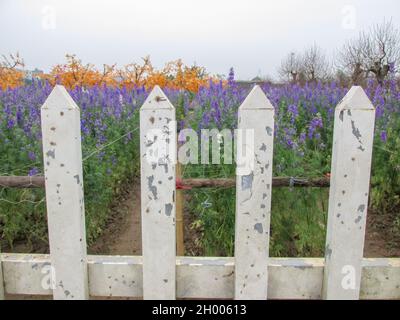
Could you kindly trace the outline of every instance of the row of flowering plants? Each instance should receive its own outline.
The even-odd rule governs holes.
[[[105,225],[113,201],[126,181],[138,173],[139,164],[138,111],[150,89],[145,86],[108,86],[104,84],[91,86],[74,86],[68,90],[81,109],[81,122],[85,183],[85,201],[89,242],[93,241],[101,232]],[[276,109],[274,169],[274,176],[287,176],[318,177],[329,173],[334,109],[349,89],[333,83],[316,83],[303,86],[293,85],[265,85],[263,89]],[[41,146],[40,117],[40,108],[53,87],[47,81],[35,81],[28,85],[0,90],[0,175],[40,175],[43,170]],[[319,255],[323,250],[327,195],[326,190],[291,190],[274,190],[272,224],[272,250],[274,255]],[[382,87],[370,82],[365,89],[377,109],[377,118],[372,181],[374,185],[371,204],[390,213],[400,204],[399,176],[400,154],[398,150],[400,127],[400,89],[393,80]],[[232,71],[226,81],[210,81],[200,86],[194,91],[173,87],[163,88],[177,110],[178,127],[198,130],[210,128],[227,129],[236,129],[238,108],[250,89],[237,84]],[[188,204],[192,212],[196,213],[194,226],[202,231],[202,242],[206,254],[230,255],[233,251],[234,205],[234,191],[205,189],[189,193],[192,200]],[[27,239],[33,243],[40,241],[46,242],[46,226],[44,196],[41,190],[14,190],[2,188],[0,192],[0,228],[2,241],[11,245],[17,239]],[[217,165],[188,165],[184,171],[185,177],[234,177],[234,165]],[[393,221],[399,218],[393,214]]]

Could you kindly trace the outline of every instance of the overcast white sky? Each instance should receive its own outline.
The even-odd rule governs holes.
[[[196,63],[207,68],[209,72],[216,74],[226,74],[232,65],[235,69],[237,78],[249,79],[259,75],[275,75],[282,57],[292,50],[301,50],[315,42],[331,56],[346,40],[358,34],[359,30],[388,17],[399,27],[400,21],[400,0],[276,0],[270,1],[248,0],[200,0],[196,1],[182,0],[141,0],[137,1],[115,0],[0,0],[0,53],[20,52],[28,68],[36,67],[48,71],[54,64],[63,62],[66,53],[75,53],[85,62],[91,62],[99,66],[103,63],[123,65],[149,54],[155,66],[161,67],[165,62],[181,58],[188,64]]]

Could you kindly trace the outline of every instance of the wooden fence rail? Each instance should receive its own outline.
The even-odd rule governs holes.
[[[274,123],[274,109],[260,88],[256,86],[239,109],[238,128],[251,134],[237,144],[237,179],[213,180],[189,179],[184,182],[194,187],[236,187],[235,258],[199,257],[176,257],[176,143],[175,110],[159,87],[155,87],[140,110],[142,248],[143,256],[87,256],[86,248],[79,108],[62,86],[56,86],[42,107],[42,127],[46,198],[50,248],[50,255],[1,254],[0,275],[0,299],[6,294],[53,294],[54,299],[86,299],[92,296],[142,297],[148,299],[203,298],[269,299],[277,298],[312,299],[400,299],[400,259],[364,259],[363,254],[373,140],[375,110],[361,87],[353,87],[336,109],[331,177],[329,184],[326,179],[297,181],[292,178],[272,178]],[[272,186],[287,185],[302,186],[317,184],[321,187],[330,186],[330,193],[325,258],[269,258],[269,245],[271,194]],[[44,181],[39,176],[17,181],[11,178],[0,180],[3,184],[41,187]],[[242,159],[243,151],[255,161]]]
[[[322,178],[284,177],[272,177],[272,186],[277,188],[282,187],[303,187],[326,188],[330,188],[330,179],[326,177]],[[236,178],[184,178],[179,181],[179,186],[186,189],[209,188],[236,188]],[[45,180],[44,176],[0,176],[0,187],[9,188],[45,188]]]

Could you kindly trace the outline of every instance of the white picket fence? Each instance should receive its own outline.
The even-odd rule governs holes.
[[[50,255],[34,254],[1,254],[0,276],[4,279],[0,286],[0,295],[9,294],[52,295],[56,299],[87,299],[91,296],[142,297],[146,299],[202,298],[271,299],[378,299],[400,299],[400,259],[364,259],[363,254],[369,187],[375,113],[374,108],[361,87],[353,87],[335,110],[335,120],[327,237],[325,258],[270,258],[268,253],[270,222],[274,125],[274,109],[260,88],[256,86],[239,109],[239,129],[254,129],[254,154],[256,162],[251,174],[237,176],[236,203],[235,257],[176,257],[175,208],[175,161],[172,157],[153,163],[144,160],[156,138],[175,149],[176,131],[167,129],[170,122],[175,120],[175,110],[159,87],[155,87],[140,110],[141,152],[142,256],[87,256],[86,249],[80,123],[80,111],[63,86],[56,86],[42,108],[42,128]],[[157,137],[148,134],[158,129],[163,133]],[[247,149],[246,141],[236,149]]]

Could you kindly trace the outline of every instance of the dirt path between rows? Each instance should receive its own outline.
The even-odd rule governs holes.
[[[141,226],[140,219],[141,215],[140,198],[140,179],[133,179],[133,182],[128,185],[125,192],[111,210],[112,214],[107,223],[107,227],[93,245],[88,248],[88,254],[111,255],[141,255]]]
[[[367,216],[367,225],[364,249],[364,257],[374,258],[385,257],[400,257],[400,235],[390,228],[392,228],[393,222],[390,220],[394,218],[388,215],[381,215],[377,213],[370,210]]]
[[[118,255],[141,255],[140,194],[140,179],[135,179],[132,183],[115,208],[106,229],[96,243],[88,249],[88,253],[93,254]],[[366,235],[364,251],[364,257],[372,258],[385,257],[400,257],[400,241],[389,236],[390,232],[387,230],[389,223],[385,220],[386,218],[371,211],[368,214]],[[199,235],[190,226],[193,218],[186,209],[184,213],[185,235],[185,243],[186,255],[201,255],[203,250],[199,246]]]

